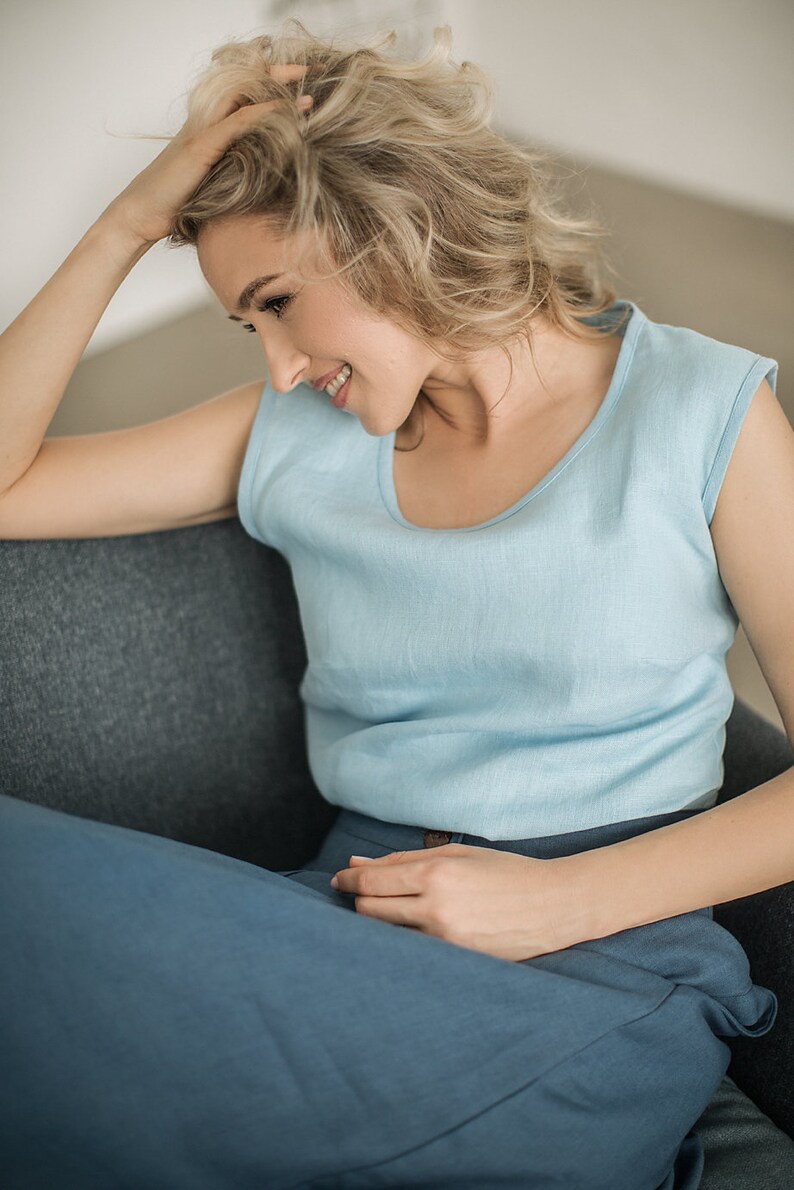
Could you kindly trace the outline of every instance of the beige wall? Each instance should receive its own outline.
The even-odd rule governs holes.
[[[794,73],[791,68],[794,7],[788,0],[600,0],[449,0],[447,7],[456,35],[457,56],[473,59],[493,79],[496,94],[495,119],[502,130],[562,149],[604,168],[776,218],[794,220],[794,158],[788,149],[793,135]]]
[[[609,253],[618,271],[620,295],[633,299],[651,319],[685,326],[777,359],[780,365],[778,395],[794,425],[794,342],[792,338],[791,278],[794,273],[794,224],[754,215],[604,170],[571,171],[568,181],[574,204],[584,209],[592,202],[612,231]],[[240,383],[266,375],[258,337],[247,334],[226,319],[218,306],[201,308],[145,335],[80,362],[48,432],[50,436],[94,431],[139,424],[192,405]],[[783,723],[742,629],[727,659],[735,692],[781,728]]]

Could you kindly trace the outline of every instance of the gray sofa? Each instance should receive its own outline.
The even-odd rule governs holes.
[[[183,840],[277,870],[299,868],[316,853],[338,811],[320,796],[308,771],[298,686],[305,664],[305,650],[290,571],[282,556],[248,538],[237,519],[177,530],[115,538],[0,542],[0,704],[0,792],[76,814]],[[715,908],[714,917],[739,938],[749,955],[754,980],[776,991],[780,1011],[774,1029],[761,1039],[730,1038],[731,1064],[717,1095],[697,1124],[706,1148],[703,1190],[793,1190],[794,1168],[794,883]],[[783,734],[738,699],[728,724],[723,801],[787,770],[794,757]]]

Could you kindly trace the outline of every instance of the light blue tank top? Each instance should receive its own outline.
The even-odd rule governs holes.
[[[777,362],[683,328],[654,323],[633,303],[622,301],[590,321],[612,330],[625,309],[620,352],[611,383],[597,414],[558,464],[512,507],[482,524],[458,529],[419,528],[402,517],[391,473],[395,434],[370,436],[355,416],[304,384],[282,395],[265,385],[247,448],[238,491],[239,518],[249,535],[281,552],[291,567],[309,661],[302,682],[309,766],[319,791],[331,803],[390,821],[502,840],[565,833],[619,821],[714,804],[723,779],[725,724],[735,700],[724,662],[739,620],[720,578],[709,527],[725,472],[751,399],[764,377],[775,387]]]

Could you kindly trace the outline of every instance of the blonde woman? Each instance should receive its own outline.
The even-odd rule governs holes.
[[[1,876],[3,899],[3,1153],[13,1186],[183,1189],[399,1186],[691,1190],[700,1183],[703,1149],[694,1127],[729,1066],[728,1036],[767,1034],[778,1010],[774,993],[753,983],[743,947],[713,919],[711,906],[792,880],[793,772],[716,807],[731,689],[723,661],[741,617],[793,738],[794,435],[774,394],[776,361],[682,328],[658,324],[610,289],[596,250],[596,229],[561,210],[542,160],[489,130],[490,86],[479,68],[453,63],[447,28],[423,61],[403,61],[389,43],[346,47],[316,38],[296,22],[281,35],[221,46],[191,94],[185,127],[104,212],[0,341],[0,536],[17,539],[149,533],[238,515],[250,535],[285,555],[292,569],[309,659],[303,682],[309,761],[319,790],[340,812],[317,857],[301,871],[273,872],[198,848],[3,797]],[[223,311],[261,339],[269,377],[144,427],[64,439],[44,438],[67,382],[111,296],[152,243],[191,244]]]

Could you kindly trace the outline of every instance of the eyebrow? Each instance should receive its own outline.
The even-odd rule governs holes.
[[[284,274],[271,274],[256,278],[249,283],[241,293],[236,304],[236,309],[241,313],[247,311],[250,307],[252,301],[259,289],[269,284]],[[228,315],[229,318],[236,321],[241,321],[243,320],[235,315]]]

